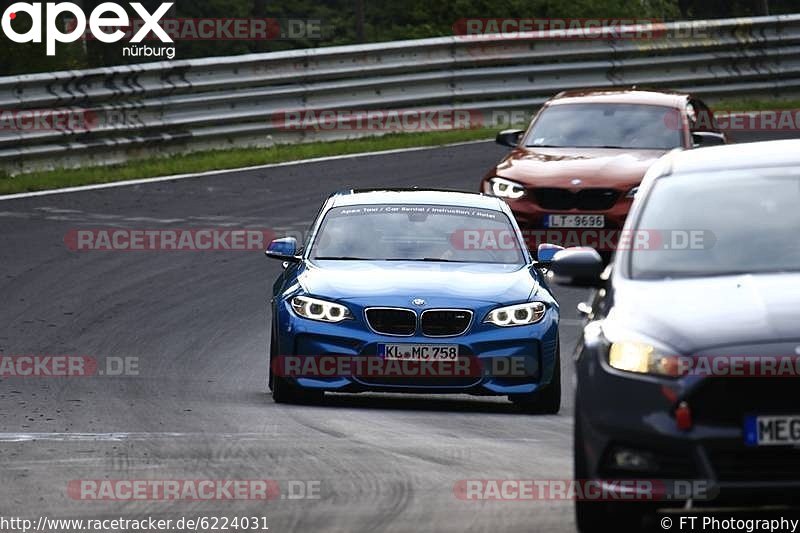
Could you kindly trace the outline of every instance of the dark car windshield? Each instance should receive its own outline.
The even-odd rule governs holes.
[[[332,209],[326,214],[310,250],[310,258],[314,260],[364,260],[449,262],[523,264],[525,260],[518,238],[508,217],[500,211],[467,207],[432,205],[382,205],[356,205]]]
[[[790,271],[800,271],[800,170],[795,169],[722,171],[674,176],[658,180],[642,211],[635,232],[658,237],[658,244],[630,251],[631,275],[635,278],[691,277]]]
[[[560,104],[547,107],[539,114],[526,141],[527,147],[560,147],[650,149],[667,150],[682,146],[681,131],[676,125],[680,123],[676,109],[662,106],[635,104],[587,103],[583,104]]]

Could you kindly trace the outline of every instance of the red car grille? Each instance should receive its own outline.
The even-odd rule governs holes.
[[[535,202],[544,209],[561,210],[568,210],[575,209],[591,211],[606,210],[612,208],[619,196],[619,192],[613,189],[601,188],[595,188],[585,189],[575,192],[566,189],[556,188],[537,188],[531,190]]]

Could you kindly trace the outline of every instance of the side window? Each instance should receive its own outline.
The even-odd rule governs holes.
[[[687,105],[687,114],[690,119],[690,129],[694,131],[718,131],[718,129],[713,113],[710,108],[701,101],[697,99],[691,99]],[[690,109],[691,107],[692,113],[690,114]]]

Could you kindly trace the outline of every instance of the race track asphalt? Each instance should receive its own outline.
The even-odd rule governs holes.
[[[264,228],[279,232],[303,232],[330,191],[352,187],[421,186],[476,190],[480,175],[503,155],[504,149],[487,142],[402,153],[353,158],[74,193],[0,201],[0,354],[77,354],[97,358],[137,358],[140,375],[57,378],[9,378],[0,381],[0,516],[32,518],[147,518],[264,516],[271,531],[445,531],[574,532],[571,502],[479,502],[458,500],[453,487],[462,479],[567,479],[572,476],[572,354],[578,334],[577,303],[588,295],[584,290],[555,289],[562,308],[563,408],[558,416],[523,415],[505,399],[461,396],[334,395],[323,406],[277,406],[265,392],[270,286],[282,266],[257,252],[73,252],[64,243],[69,230],[92,228]],[[83,501],[68,492],[70,480],[131,480],[276,479],[285,493],[290,481],[319,482],[319,499],[276,499],[272,501]]]

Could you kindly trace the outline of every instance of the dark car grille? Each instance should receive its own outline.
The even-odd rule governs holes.
[[[690,394],[688,402],[692,410],[693,419],[701,423],[728,425],[743,425],[745,414],[769,414],[782,413],[797,414],[800,410],[800,397],[797,392],[800,380],[792,378],[758,377],[742,377],[728,378],[709,378],[699,385],[697,389]]]
[[[414,334],[416,330],[416,315],[412,310],[378,308],[366,309],[366,316],[370,327],[377,333],[391,335],[400,335],[409,336]]]
[[[466,331],[469,326],[472,319],[472,312],[467,310],[430,310],[423,312],[421,318],[421,325],[423,334],[427,336],[454,336],[462,334]]]
[[[584,189],[576,192],[559,188],[537,188],[532,190],[533,196],[537,204],[544,209],[563,210],[575,209],[596,211],[611,209],[619,197],[619,192],[613,189],[599,188]]]
[[[720,481],[788,481],[800,481],[800,450],[793,448],[772,447],[768,449],[713,450],[709,452],[710,459],[717,476]]]

